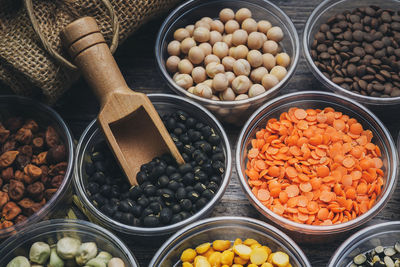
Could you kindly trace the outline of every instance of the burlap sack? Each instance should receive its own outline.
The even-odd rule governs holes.
[[[78,77],[78,72],[56,58],[54,54],[59,54],[63,57],[68,58],[61,47],[59,34],[61,29],[70,22],[82,16],[90,16],[95,17],[106,39],[110,43],[113,36],[113,27],[120,26],[115,39],[120,43],[124,40],[141,25],[149,19],[169,9],[180,0],[33,0],[4,0],[0,0],[0,79],[19,95],[32,96],[39,96],[45,101],[52,104],[65,92]],[[36,32],[32,26],[32,18],[34,22],[36,17]],[[112,4],[111,12],[106,6],[107,2]],[[39,38],[38,33],[41,33],[43,41]],[[28,16],[27,7],[32,12]],[[116,19],[112,22],[112,13]]]

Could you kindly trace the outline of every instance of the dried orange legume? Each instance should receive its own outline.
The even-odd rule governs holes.
[[[262,204],[274,212],[296,222],[315,225],[328,225],[346,222],[355,218],[368,211],[374,204],[382,189],[384,172],[380,148],[372,142],[373,136],[371,130],[365,130],[357,120],[328,107],[324,109],[303,109],[293,107],[279,116],[279,120],[275,118],[270,119],[264,128],[256,132],[256,138],[251,141],[252,147],[247,154],[248,160],[246,172],[252,191]]]

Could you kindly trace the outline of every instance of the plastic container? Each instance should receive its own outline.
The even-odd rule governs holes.
[[[234,241],[237,237],[243,240],[247,238],[254,238],[261,244],[268,246],[274,251],[279,250],[288,254],[290,258],[290,262],[293,267],[312,267],[304,253],[295,243],[292,239],[276,228],[261,221],[245,217],[215,217],[213,218],[205,219],[189,225],[169,238],[156,253],[148,267],[169,266],[180,266],[180,256],[183,251],[188,248],[193,248],[205,242],[211,242],[218,239],[229,240]]]
[[[328,264],[329,267],[344,266],[349,266],[352,262],[354,257],[359,254],[363,253],[375,248],[377,246],[384,246],[382,247],[392,246],[400,240],[400,221],[392,221],[378,224],[365,228],[357,232],[348,238],[335,252]]]
[[[30,248],[33,243],[40,241],[48,243],[51,245],[56,243],[59,238],[66,236],[76,237],[80,238],[82,242],[95,242],[99,251],[106,251],[112,254],[112,256],[121,258],[124,262],[126,267],[137,267],[138,263],[132,253],[124,243],[113,234],[105,229],[99,226],[89,222],[80,220],[73,220],[57,219],[42,222],[31,226],[23,230],[16,235],[10,238],[3,243],[4,245],[0,251],[0,266],[6,266],[15,256],[23,256],[28,257]]]
[[[365,7],[371,5],[375,5],[384,8],[392,9],[399,6],[400,2],[397,0],[382,0],[378,1],[370,0],[357,1],[347,0],[325,0],[318,5],[311,14],[306,23],[303,34],[302,46],[304,55],[312,73],[323,85],[334,92],[351,98],[361,103],[373,106],[385,105],[395,105],[400,103],[400,97],[381,98],[379,97],[364,96],[350,91],[341,87],[333,82],[325,76],[321,72],[314,63],[310,53],[311,46],[315,35],[318,31],[321,24],[325,23],[332,15],[340,13],[346,10],[350,10],[350,11],[359,7]]]
[[[52,125],[64,142],[67,152],[67,158],[68,166],[62,183],[58,190],[55,194],[38,212],[31,216],[26,220],[11,227],[3,229],[0,229],[0,240],[14,234],[27,226],[35,224],[40,221],[53,216],[57,217],[58,213],[65,216],[65,214],[62,214],[66,210],[66,206],[69,202],[70,196],[72,192],[70,186],[72,178],[72,174],[74,158],[74,145],[72,135],[68,127],[58,113],[51,108],[37,101],[22,97],[16,96],[0,96],[0,110],[1,118],[5,119],[10,116],[15,115],[20,115],[25,118],[31,118],[37,121],[39,125]]]
[[[172,111],[182,110],[213,128],[220,135],[226,160],[225,165],[225,173],[222,179],[219,189],[209,203],[196,213],[190,217],[178,223],[166,226],[152,228],[131,226],[116,221],[102,214],[92,203],[87,197],[85,188],[87,184],[87,176],[84,168],[84,164],[88,156],[88,152],[96,143],[104,138],[95,120],[89,125],[83,134],[79,142],[77,150],[77,160],[76,160],[74,185],[79,199],[85,209],[91,220],[93,220],[109,229],[116,230],[122,233],[130,235],[150,236],[165,235],[176,231],[189,223],[196,221],[210,213],[213,207],[218,203],[225,191],[230,179],[232,164],[231,148],[227,137],[221,125],[210,112],[198,104],[178,96],[159,94],[150,94],[148,96],[157,110],[161,115]]]
[[[288,16],[278,7],[269,1],[263,0],[233,1],[235,0],[192,0],[184,3],[174,10],[166,19],[162,25],[158,34],[156,42],[155,52],[158,68],[169,87],[179,94],[190,98],[203,105],[224,121],[232,124],[241,125],[253,111],[268,99],[273,98],[288,82],[293,75],[299,59],[300,45],[296,29]],[[291,57],[291,63],[288,69],[288,72],[284,79],[275,86],[264,93],[255,97],[238,101],[219,101],[203,98],[190,93],[176,84],[166,69],[165,64],[168,57],[167,48],[168,43],[173,40],[173,32],[180,27],[184,27],[189,24],[193,24],[198,20],[206,16],[213,18],[217,18],[221,9],[226,8],[230,8],[235,11],[244,7],[250,9],[256,21],[263,19],[269,21],[275,26],[280,26],[284,33],[284,39],[280,42],[284,49]]]
[[[297,241],[297,237],[303,242],[311,241],[315,242],[319,240],[325,242],[334,238],[337,234],[350,230],[363,224],[379,213],[384,207],[395,189],[397,183],[398,167],[398,153],[392,137],[386,128],[378,118],[366,108],[348,98],[331,93],[318,91],[304,91],[290,94],[277,98],[265,104],[256,111],[246,123],[242,130],[237,144],[236,157],[236,167],[241,185],[251,203],[261,214],[281,227],[288,230]],[[247,160],[247,153],[251,146],[251,139],[255,137],[256,131],[265,127],[267,121],[271,118],[278,118],[281,113],[287,111],[290,107],[309,108],[320,108],[331,107],[340,112],[354,118],[364,126],[364,128],[372,131],[374,136],[373,141],[380,148],[382,153],[383,167],[385,174],[383,178],[384,182],[383,188],[381,194],[377,197],[375,205],[366,213],[354,219],[344,223],[325,226],[307,225],[294,222],[279,215],[273,212],[262,204],[252,193],[245,174],[245,168]]]

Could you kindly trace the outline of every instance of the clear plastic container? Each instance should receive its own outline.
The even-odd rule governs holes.
[[[377,246],[382,246],[384,247],[393,246],[395,243],[400,241],[400,221],[393,221],[378,224],[365,228],[357,232],[348,238],[335,252],[328,264],[328,267],[349,266],[352,262],[354,257],[359,254],[367,252]]]
[[[395,105],[400,103],[400,97],[395,97],[385,98],[366,96],[352,92],[339,86],[326,77],[322,73],[314,63],[310,53],[313,40],[315,35],[318,31],[321,24],[325,23],[332,15],[340,13],[346,10],[353,10],[359,7],[365,7],[371,5],[375,5],[384,8],[392,9],[399,6],[399,0],[382,0],[378,1],[374,0],[365,0],[361,1],[347,0],[325,0],[318,5],[311,14],[306,23],[303,34],[302,47],[303,45],[303,53],[309,66],[311,71],[320,82],[330,90],[353,99],[361,103],[373,106],[377,105]]]
[[[193,102],[182,97],[172,95],[160,94],[150,94],[148,96],[157,110],[161,115],[179,110],[182,110],[206,124],[215,129],[216,133],[221,137],[223,150],[226,158],[225,167],[225,171],[219,189],[211,200],[199,211],[190,217],[178,223],[166,226],[152,228],[132,226],[121,223],[108,217],[95,207],[89,199],[86,193],[87,177],[84,166],[89,157],[88,155],[94,145],[104,139],[102,133],[97,124],[97,120],[95,120],[87,127],[78,144],[75,171],[74,185],[79,199],[85,209],[87,214],[91,220],[96,222],[111,230],[115,230],[128,235],[153,236],[166,235],[176,231],[189,223],[196,221],[210,213],[215,205],[219,202],[225,191],[230,179],[232,166],[232,159],[229,141],[221,125],[211,113],[203,107]]]
[[[3,229],[0,229],[0,239],[5,238],[15,233],[28,226],[50,217],[65,216],[66,207],[70,201],[72,191],[70,186],[72,178],[72,174],[74,158],[74,146],[72,134],[68,127],[58,113],[51,108],[37,101],[22,97],[16,96],[0,96],[0,109],[1,119],[5,119],[11,116],[19,115],[25,118],[31,118],[37,121],[40,126],[45,125],[43,126],[52,125],[64,142],[67,152],[67,158],[68,166],[62,183],[58,190],[54,195],[38,212],[31,216],[26,220],[11,227]]]
[[[120,257],[124,262],[126,267],[137,267],[138,263],[130,250],[120,239],[107,230],[99,226],[89,222],[80,220],[73,220],[58,219],[54,220],[44,221],[28,227],[12,237],[6,240],[0,250],[0,266],[6,266],[15,256],[29,256],[29,250],[32,244],[39,241],[45,242],[51,245],[56,243],[61,237],[68,236],[78,238],[83,242],[95,242],[99,251],[106,251],[113,255],[113,257]]]
[[[273,98],[288,82],[294,73],[299,59],[300,44],[296,29],[289,17],[278,7],[274,4],[265,0],[249,0],[245,1],[241,0],[192,0],[184,3],[174,10],[166,19],[162,25],[158,34],[156,42],[155,52],[158,68],[169,87],[179,94],[188,97],[205,106],[223,121],[240,126],[254,110],[267,100]],[[263,19],[270,21],[272,25],[281,27],[285,37],[280,43],[285,51],[291,56],[291,62],[287,74],[284,79],[275,86],[264,93],[255,97],[238,101],[216,101],[200,97],[190,93],[176,84],[166,69],[165,64],[168,57],[167,48],[168,43],[173,39],[173,32],[180,27],[184,27],[189,24],[193,24],[198,20],[206,16],[213,18],[217,18],[221,9],[226,8],[230,8],[235,11],[244,7],[250,9],[256,21]]]
[[[235,163],[241,185],[251,203],[261,214],[281,227],[289,231],[292,237],[299,239],[303,242],[311,242],[331,240],[338,234],[349,230],[359,226],[371,219],[383,209],[395,189],[398,177],[398,166],[399,162],[397,149],[389,132],[379,119],[370,111],[360,104],[348,98],[331,93],[318,91],[303,91],[305,92],[292,93],[275,99],[267,103],[258,109],[249,119],[241,131],[237,146]],[[290,107],[309,108],[320,108],[331,107],[340,112],[354,118],[363,125],[364,129],[368,129],[372,131],[374,137],[372,141],[381,148],[384,174],[384,184],[381,194],[377,197],[375,205],[368,211],[362,215],[348,222],[326,226],[307,225],[294,222],[279,215],[273,212],[262,204],[253,194],[247,180],[245,172],[248,151],[251,147],[251,139],[253,139],[257,130],[264,128],[267,122],[271,118],[278,118],[281,113],[286,112]]]
[[[160,267],[181,266],[180,256],[183,251],[188,248],[194,248],[199,245],[206,242],[211,242],[218,239],[234,241],[237,237],[243,240],[247,238],[254,238],[261,244],[268,246],[273,251],[279,250],[288,254],[290,258],[290,262],[293,267],[311,267],[311,266],[306,256],[297,244],[288,236],[276,228],[261,221],[245,217],[214,217],[196,222],[182,229],[167,240],[156,253],[148,267]]]

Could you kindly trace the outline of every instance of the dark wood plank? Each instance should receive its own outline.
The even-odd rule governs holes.
[[[127,40],[118,50],[116,54],[117,61],[130,87],[135,90],[147,93],[159,92],[164,93],[173,93],[164,82],[156,69],[154,54],[154,47],[156,34],[163,20],[163,16],[160,19],[150,22]],[[79,81],[63,97],[55,107],[68,123],[73,131],[75,138],[79,138],[83,130],[96,115],[98,108],[95,97],[83,81]],[[235,170],[232,171],[232,179],[225,194],[220,202],[210,216],[232,215],[237,216],[247,216],[263,220],[262,216],[251,205],[241,189]],[[314,8],[320,1],[316,0],[303,1],[291,0],[272,0],[286,12],[293,21],[300,36],[307,18]],[[281,94],[304,90],[325,90],[321,84],[314,78],[309,70],[303,57],[302,57],[295,75]],[[308,257],[313,266],[325,266],[336,249],[348,235],[335,241],[322,244],[301,244],[302,248]],[[147,266],[152,257],[161,244],[162,240],[143,241],[139,243],[136,237],[124,238],[142,266]],[[372,220],[362,227],[384,221],[400,219],[400,194],[394,194],[384,210]],[[396,113],[400,110],[386,107],[374,107],[375,112],[390,130],[393,137],[397,138],[400,123],[396,118]],[[226,130],[230,139],[232,147],[234,147],[240,129],[227,126]]]

